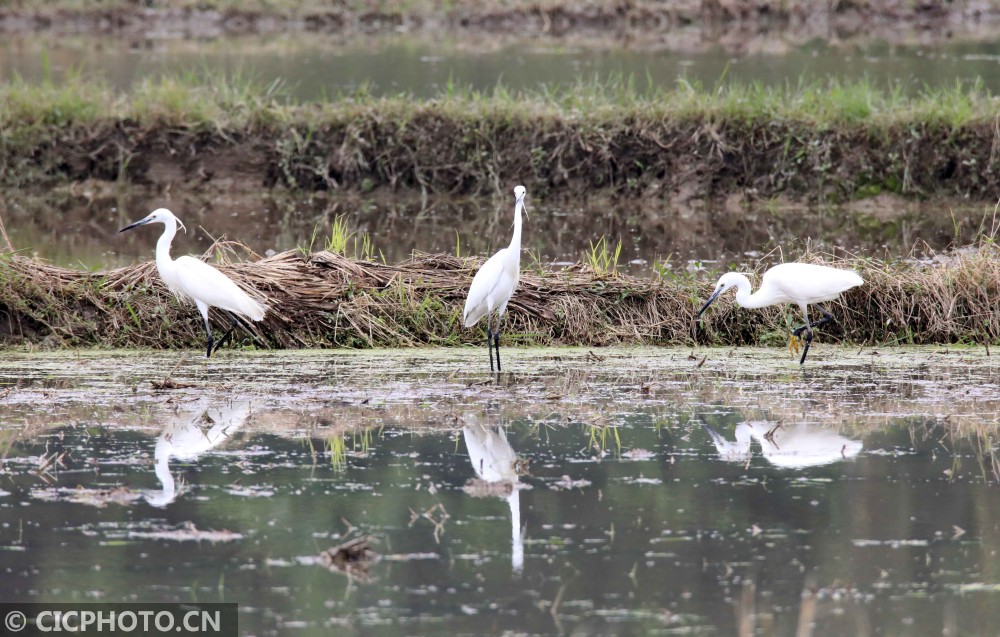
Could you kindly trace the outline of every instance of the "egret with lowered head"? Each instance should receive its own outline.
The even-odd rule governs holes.
[[[514,228],[510,245],[494,254],[477,272],[472,282],[464,310],[464,326],[472,327],[485,316],[487,320],[487,338],[490,355],[491,372],[494,371],[493,350],[496,349],[496,371],[501,371],[499,348],[499,331],[501,318],[505,311],[508,303],[519,282],[521,234],[522,228],[522,213],[526,191],[525,186],[519,185],[514,188],[515,199]],[[491,316],[495,311],[497,315],[496,330],[491,330]]]
[[[209,307],[217,307],[228,312],[233,322],[229,330],[218,342],[221,347],[240,321],[240,315],[257,322],[263,319],[267,307],[252,298],[224,274],[211,265],[191,256],[182,256],[175,260],[170,257],[170,247],[179,223],[186,230],[182,222],[168,209],[159,208],[144,218],[120,229],[119,233],[150,223],[162,223],[165,228],[157,243],[155,255],[158,273],[166,285],[180,300],[193,300],[202,315],[208,338],[207,357],[212,356],[214,342],[208,314]]]
[[[807,263],[785,263],[774,266],[764,273],[761,285],[757,291],[751,294],[751,285],[747,277],[740,273],[730,272],[721,276],[713,293],[698,313],[699,318],[719,296],[730,289],[736,289],[736,301],[743,308],[759,308],[779,304],[797,304],[801,310],[805,321],[804,325],[794,330],[792,343],[797,346],[797,339],[805,331],[805,344],[800,363],[804,364],[813,336],[813,328],[836,320],[820,303],[835,300],[844,291],[863,284],[863,279],[854,271]],[[808,309],[809,304],[817,305],[824,317],[810,324]]]

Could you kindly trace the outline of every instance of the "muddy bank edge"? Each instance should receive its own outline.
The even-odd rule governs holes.
[[[258,109],[240,121],[196,121],[178,113],[103,117],[108,108],[96,103],[88,107],[92,117],[66,117],[62,103],[29,118],[19,115],[3,123],[4,142],[0,148],[0,181],[5,187],[30,189],[89,179],[188,189],[254,190],[281,187],[304,190],[397,191],[463,195],[506,194],[515,182],[523,183],[534,196],[556,201],[596,196],[639,198],[682,210],[694,200],[722,200],[735,194],[749,202],[781,198],[811,202],[839,203],[884,194],[920,199],[960,199],[993,203],[1000,189],[1000,134],[993,117],[984,114],[956,124],[918,114],[837,122],[755,115],[729,115],[710,110],[673,114],[670,104],[639,108],[601,108],[596,111],[521,108],[515,101],[499,105],[435,101],[411,104],[401,100],[381,100],[362,105],[348,102]]]

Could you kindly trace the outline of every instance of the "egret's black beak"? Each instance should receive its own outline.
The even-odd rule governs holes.
[[[525,203],[524,202],[524,198],[523,195],[520,201],[521,205],[526,218],[530,218],[529,213],[528,215],[528,210]]]
[[[147,217],[135,222],[128,225],[120,229],[118,232],[121,233],[126,231],[146,224],[150,222],[150,219]]]
[[[718,297],[722,293],[722,288],[717,288],[714,293],[710,296],[704,305],[699,312],[697,316],[699,318]]]

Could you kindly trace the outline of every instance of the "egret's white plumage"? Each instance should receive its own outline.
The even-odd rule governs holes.
[[[225,441],[246,422],[250,413],[250,402],[236,401],[211,409],[201,401],[193,405],[185,407],[178,415],[166,424],[157,441],[154,452],[155,464],[154,471],[162,486],[161,491],[148,493],[145,498],[154,506],[164,506],[174,501],[180,492],[169,469],[170,457],[185,461],[192,461]]]
[[[704,424],[705,428],[709,434],[720,458],[725,461],[739,463],[744,463],[748,461],[750,457],[750,450],[752,439],[750,430],[742,424],[737,425],[735,432],[736,442],[731,442],[719,434],[711,427],[711,426]]]
[[[463,315],[465,327],[472,327],[483,318],[487,317],[487,331],[491,370],[493,370],[493,348],[497,349],[497,371],[500,371],[499,352],[499,332],[500,320],[519,281],[522,222],[522,213],[526,191],[524,186],[519,185],[514,188],[515,199],[514,228],[510,245],[490,257],[473,278]],[[493,331],[490,324],[490,318],[495,311],[497,315],[497,329]]]
[[[807,263],[785,263],[774,266],[764,273],[761,286],[752,294],[750,282],[744,274],[730,272],[721,276],[713,293],[699,312],[698,317],[722,294],[730,289],[736,289],[736,301],[743,308],[759,308],[779,304],[795,304],[799,306],[806,324],[792,333],[797,337],[802,331],[806,331],[805,348],[800,363],[804,363],[812,338],[812,328],[835,319],[823,308],[824,318],[810,324],[807,305],[831,301],[839,297],[844,291],[863,284],[864,280],[854,271]]]
[[[752,439],[759,441],[762,456],[776,467],[784,469],[797,469],[824,465],[856,457],[863,449],[862,441],[847,438],[830,429],[806,423],[797,423],[786,426],[763,422],[748,421],[738,424],[735,431],[736,443],[729,442],[709,426],[705,426],[721,458],[727,461],[745,463],[750,459]]]
[[[470,461],[478,478],[488,483],[495,484],[510,485],[510,491],[506,498],[511,512],[512,566],[515,572],[519,572],[523,569],[524,547],[520,518],[519,496],[520,488],[516,466],[518,459],[507,438],[504,430],[499,427],[489,427],[476,422],[467,425],[462,429]],[[503,493],[502,488],[498,494]]]
[[[183,224],[169,209],[159,208],[146,217],[123,228],[118,232],[122,232],[149,223],[163,223],[164,231],[157,242],[155,256],[158,273],[168,288],[180,299],[194,302],[202,315],[208,336],[208,357],[212,352],[213,339],[208,316],[209,307],[217,307],[233,314],[246,317],[254,321],[263,320],[267,307],[254,299],[216,268],[194,257],[183,256],[173,260],[170,255],[171,244],[179,223],[183,229]]]

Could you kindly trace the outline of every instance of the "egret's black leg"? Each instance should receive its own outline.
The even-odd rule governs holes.
[[[496,352],[497,368],[497,372],[501,371],[500,357],[499,346],[499,320],[498,322],[497,331],[494,332],[494,348]]]
[[[235,322],[237,322],[252,338],[254,335],[253,326],[247,320],[236,314],[229,312],[227,312]]]
[[[238,319],[235,316],[231,315],[232,319],[231,327],[228,330],[218,342],[214,348],[213,352],[223,347],[230,338],[233,331],[239,323]]]
[[[213,339],[211,327],[209,320],[205,317],[204,323],[208,339],[206,358],[210,357],[213,351]]]
[[[804,351],[800,360],[800,365],[803,365],[806,359],[807,354],[809,350],[811,342],[813,338],[813,332],[810,326],[804,326],[806,334]]]
[[[254,334],[252,326],[244,319],[238,315],[232,312],[226,311],[232,322],[230,329],[226,333],[218,342],[213,351],[216,351],[222,347],[230,337],[235,328],[239,326],[251,336],[251,338],[254,338]]]
[[[816,307],[823,313],[824,317],[812,323],[811,323],[810,327],[818,327],[826,324],[832,322],[836,321],[835,317],[827,310],[823,306],[817,305]]]
[[[232,321],[231,326],[224,336],[220,339],[215,347],[215,351],[223,347],[223,346],[230,338],[232,333],[237,326],[241,326],[249,334],[253,334],[252,329],[247,322],[243,320],[237,315],[231,312],[225,311]]]
[[[806,323],[802,326],[795,329],[792,333],[794,337],[799,338],[804,331],[806,334],[804,351],[800,360],[800,365],[804,364],[813,336],[812,328],[821,326],[836,320],[834,316],[822,306],[818,305],[816,306],[823,314],[823,318],[813,322],[809,322],[807,313],[806,316]]]
[[[487,338],[490,360],[491,373],[494,371],[493,352],[492,348],[493,338],[489,317],[487,317]]]
[[[493,334],[494,342],[494,348],[496,353],[497,365],[497,372],[501,372],[500,354],[499,339],[499,335],[501,324],[503,307],[497,315],[497,324]]]

